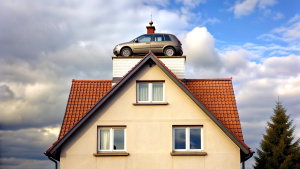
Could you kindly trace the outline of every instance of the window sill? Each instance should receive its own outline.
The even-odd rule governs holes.
[[[134,106],[145,105],[168,105],[168,102],[163,102],[159,103],[133,103]]]
[[[97,157],[102,156],[129,156],[129,153],[123,152],[110,152],[106,153],[100,152],[102,153],[94,153],[93,155]]]
[[[171,156],[205,156],[208,154],[205,152],[171,152],[171,154],[170,152]]]

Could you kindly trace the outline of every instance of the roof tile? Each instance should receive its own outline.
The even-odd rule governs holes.
[[[231,79],[187,79],[185,86],[193,93],[196,98],[210,110],[218,120],[222,123],[233,133],[242,141],[244,141],[243,137],[234,95]],[[73,80],[64,118],[59,136],[59,140],[89,111],[107,92],[111,90],[112,86],[112,80]]]
[[[60,140],[88,111],[90,109],[109,91],[111,90],[112,86],[112,81],[110,80],[73,80],[68,102],[67,105],[65,114],[61,129],[59,136]]]
[[[233,133],[242,141],[244,142],[236,104],[234,93],[232,85],[232,79],[186,79],[186,85],[188,88],[200,102],[210,109],[217,119],[222,123]]]

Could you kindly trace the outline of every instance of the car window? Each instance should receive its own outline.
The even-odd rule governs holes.
[[[163,35],[154,35],[153,40],[154,41],[164,41],[164,39]]]
[[[150,42],[152,38],[153,35],[144,35],[140,37],[137,39],[137,42]]]
[[[165,39],[165,41],[171,41],[170,37],[168,36],[170,35],[164,35]]]

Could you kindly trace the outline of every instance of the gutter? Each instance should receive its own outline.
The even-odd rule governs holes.
[[[57,161],[53,158],[49,156],[48,155],[48,159],[54,162],[55,164],[55,169],[57,169]]]
[[[248,155],[243,159],[242,164],[242,169],[245,169],[245,161],[252,157],[255,152],[253,150],[253,153],[246,154]]]

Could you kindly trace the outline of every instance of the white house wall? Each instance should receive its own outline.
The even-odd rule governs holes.
[[[117,57],[113,57],[113,77],[118,77],[120,78],[127,74],[127,72],[133,68],[142,58],[140,57],[131,57],[125,58]],[[184,79],[185,77],[185,57],[180,56],[178,57],[169,57],[167,58],[163,57],[159,59],[179,78],[180,79]]]

